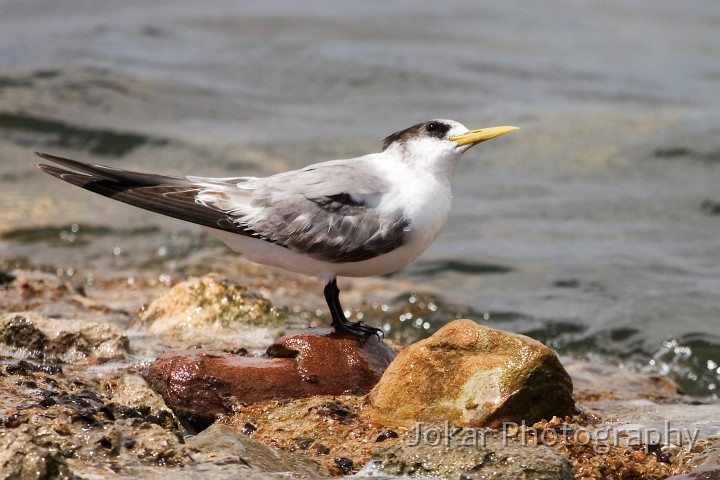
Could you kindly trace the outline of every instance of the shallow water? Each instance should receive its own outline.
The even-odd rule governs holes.
[[[56,266],[60,274],[80,277],[94,269],[132,273],[134,269],[171,269],[174,262],[205,252],[224,251],[218,243],[181,223],[98,198],[40,174],[28,149],[36,149],[132,169],[215,176],[268,174],[326,159],[355,156],[377,150],[384,135],[431,117],[454,118],[471,127],[511,124],[522,130],[471,150],[459,166],[454,182],[455,208],[445,233],[417,263],[392,277],[415,281],[441,305],[414,327],[399,318],[391,328],[416,331],[419,337],[459,313],[491,326],[524,332],[568,354],[673,374],[690,394],[714,397],[720,384],[720,100],[720,11],[712,2],[614,1],[591,4],[568,1],[532,2],[413,2],[412,6],[342,2],[303,4],[281,1],[252,4],[215,0],[204,2],[124,2],[65,0],[30,2],[0,0],[0,252],[0,256]]]

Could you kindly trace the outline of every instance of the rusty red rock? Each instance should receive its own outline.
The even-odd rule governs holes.
[[[217,415],[231,412],[234,405],[272,399],[296,398],[317,395],[331,395],[351,392],[366,393],[375,385],[394,357],[394,351],[375,336],[362,340],[340,334],[330,329],[311,329],[300,333],[279,338],[267,351],[269,358],[239,356],[220,351],[190,350],[169,353],[159,357],[150,367],[148,378],[151,384],[163,397],[165,401],[177,414],[194,421],[205,422],[212,421]]]

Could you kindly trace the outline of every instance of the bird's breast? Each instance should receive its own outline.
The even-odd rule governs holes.
[[[406,187],[401,190],[396,202],[401,206],[405,217],[408,221],[406,244],[419,250],[418,255],[428,247],[439,235],[447,223],[451,209],[452,197],[449,185],[431,178]]]

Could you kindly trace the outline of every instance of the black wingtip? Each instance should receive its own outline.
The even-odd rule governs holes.
[[[54,162],[63,161],[69,161],[69,159],[68,159],[47,153],[38,151],[31,151],[33,154],[43,159]]]
[[[32,153],[38,157],[43,158],[41,159],[52,161],[49,154],[43,153],[45,152],[35,151],[31,151],[31,154]],[[39,169],[47,173],[47,169],[52,168],[48,165],[43,163],[36,163],[35,166]]]
[[[74,172],[73,172],[51,165],[40,163],[35,166],[44,172],[49,174],[58,178],[62,178],[62,174],[75,174]],[[76,174],[77,175],[83,175],[81,174]]]
[[[56,156],[48,153],[37,151],[30,151],[36,156],[54,163],[63,163],[64,160],[68,160],[61,157]],[[44,164],[37,164],[35,165],[39,168],[44,169],[40,166]]]

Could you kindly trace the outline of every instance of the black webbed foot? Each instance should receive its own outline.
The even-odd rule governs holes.
[[[339,291],[335,277],[325,287],[324,292],[332,317],[332,322],[331,326],[338,332],[345,333],[361,339],[366,339],[373,335],[377,336],[380,341],[383,337],[383,333],[381,329],[369,326],[361,322],[351,322],[347,320],[339,300]]]
[[[335,330],[342,333],[346,333],[361,338],[366,339],[373,335],[377,336],[379,340],[382,340],[384,335],[382,330],[378,328],[372,327],[360,321],[358,322],[352,322],[345,320],[347,321],[338,324],[334,323],[332,325]]]

